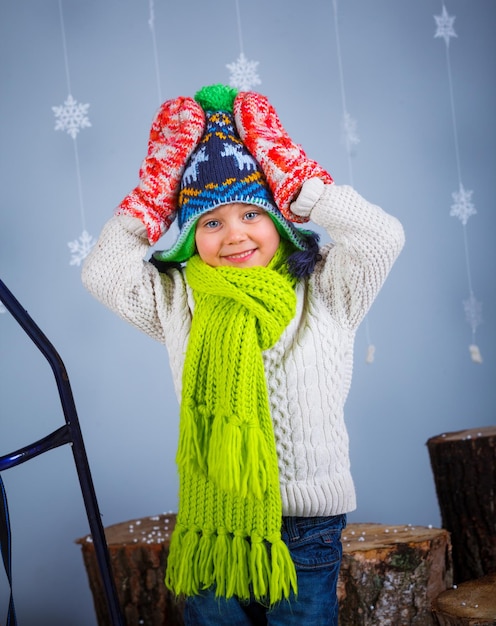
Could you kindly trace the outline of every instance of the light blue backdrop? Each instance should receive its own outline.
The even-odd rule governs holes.
[[[494,423],[496,378],[495,331],[496,282],[494,181],[496,169],[496,4],[494,0],[446,0],[447,13],[456,17],[449,53],[462,181],[478,211],[465,227],[448,213],[459,182],[445,41],[434,34],[443,3],[437,0],[340,0],[336,30],[332,0],[239,0],[242,43],[247,59],[259,62],[260,90],[270,97],[289,132],[341,183],[352,183],[366,197],[400,218],[406,230],[407,245],[357,338],[354,380],[346,411],[359,506],[350,520],[440,525],[440,517],[426,446],[427,439],[439,433]],[[64,360],[70,376],[105,525],[176,509],[175,451],[178,413],[165,350],[105,310],[82,289],[79,266],[71,265],[68,244],[82,232],[81,205],[87,230],[95,237],[122,197],[135,185],[152,117],[161,99],[193,94],[201,85],[230,80],[226,64],[234,62],[241,51],[235,0],[197,0],[154,3],[154,30],[157,39],[158,81],[148,1],[132,0],[62,0],[68,65],[66,69],[58,0],[0,0],[0,276],[54,344]],[[70,450],[66,446],[4,473],[13,524],[15,594],[21,626],[94,626],[95,617],[80,550],[73,541],[89,532]],[[47,364],[7,312],[0,315],[0,455],[34,441],[63,424],[53,376]],[[73,98],[89,105],[90,128],[82,129],[76,140],[83,205],[79,196],[75,143],[66,132],[56,131],[53,106],[61,106],[68,96],[67,69]],[[468,247],[473,293],[483,305],[483,321],[476,334],[484,363],[471,362],[468,347],[473,338],[461,304],[469,295],[464,233]],[[343,95],[361,140],[350,163],[342,139]],[[6,583],[0,575],[0,622],[6,610]],[[369,339],[376,347],[374,364],[365,364]],[[336,31],[339,35],[342,66],[340,70]]]

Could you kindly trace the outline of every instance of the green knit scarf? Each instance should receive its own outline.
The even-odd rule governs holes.
[[[268,606],[297,591],[296,572],[288,550],[281,538],[282,510],[276,449],[263,362],[261,353],[276,343],[294,315],[296,306],[295,281],[287,272],[286,265],[289,244],[282,242],[269,266],[246,269],[208,266],[196,254],[186,265],[186,278],[193,291],[195,307],[183,372],[179,443],[177,457],[180,485],[177,523],[171,539],[165,584],[178,595],[194,595],[214,585],[218,596],[246,599],[252,597]]]

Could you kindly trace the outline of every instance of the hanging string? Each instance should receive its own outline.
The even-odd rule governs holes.
[[[452,127],[454,142],[455,156],[458,178],[458,190],[451,194],[454,202],[451,206],[450,216],[458,217],[462,223],[465,261],[467,276],[469,297],[463,303],[466,318],[471,328],[471,342],[469,346],[469,351],[472,361],[482,364],[482,357],[476,341],[476,331],[482,320],[482,304],[476,298],[473,291],[467,231],[467,225],[469,218],[477,213],[471,199],[473,192],[465,189],[462,182],[461,163],[455,105],[449,45],[451,38],[457,37],[454,27],[455,16],[449,15],[443,2],[442,5],[442,14],[434,17],[437,27],[434,37],[443,39],[445,43],[446,59]]]
[[[72,93],[69,66],[67,48],[65,28],[62,7],[62,0],[58,1],[59,12],[59,16],[61,28],[61,33],[63,50],[64,66],[65,64],[66,82],[69,95]]]
[[[238,36],[240,49],[240,53],[244,55],[243,37],[242,32],[241,21],[241,17],[239,5],[239,0],[235,0],[236,10],[237,20]]]
[[[450,50],[449,45],[450,37],[457,37],[457,36],[453,28],[453,23],[447,13],[444,4],[443,9],[442,22],[438,24],[438,30],[436,33],[435,37],[443,37],[445,41],[446,61],[448,81],[453,135],[455,151],[455,157],[457,166],[458,180],[461,180],[461,166],[459,145],[455,106],[450,55]]]
[[[346,101],[346,94],[342,58],[339,27],[338,20],[338,15],[337,0],[333,0],[334,21],[337,55],[341,98],[343,119],[342,123],[343,129],[343,137],[346,149],[349,180],[352,187],[354,186],[353,178],[352,151],[354,145],[359,142],[356,132],[356,124],[348,112]],[[354,127],[355,133],[348,132]]]
[[[77,144],[77,138],[75,138],[73,142],[76,168],[76,172],[78,192],[79,203],[80,209],[80,214],[83,233],[86,231],[86,222],[84,206],[82,186],[81,176],[80,171],[79,154]]]
[[[52,107],[56,119],[55,130],[65,130],[73,140],[74,156],[76,173],[79,207],[82,232],[79,239],[67,243],[71,253],[70,264],[79,266],[91,249],[95,242],[93,238],[87,231],[83,195],[83,191],[77,137],[80,130],[91,126],[87,114],[89,104],[80,104],[73,98],[71,84],[65,27],[62,6],[62,0],[58,0],[59,16],[60,20],[63,54],[68,96],[63,105]]]
[[[239,44],[240,53],[238,59],[233,63],[225,64],[230,73],[230,78],[229,82],[230,86],[234,87],[242,91],[248,91],[253,89],[257,85],[262,84],[257,72],[258,61],[249,61],[245,56],[244,52],[241,19],[241,15],[239,5],[239,0],[235,0],[237,20],[237,24]]]
[[[347,107],[344,75],[342,57],[338,13],[338,4],[337,0],[333,0],[333,6],[334,22],[338,68],[343,118],[342,122],[343,140],[346,150],[349,181],[351,186],[354,187],[353,165],[352,158],[356,146],[360,141],[357,131],[357,124],[350,114]],[[375,356],[375,348],[371,340],[368,316],[364,321],[367,345],[367,349],[365,361],[369,364],[373,363]]]
[[[157,89],[159,105],[162,103],[162,93],[160,75],[159,61],[157,45],[156,39],[155,24],[154,0],[149,0],[149,18],[148,23],[151,32],[154,60],[155,73],[156,77]]]

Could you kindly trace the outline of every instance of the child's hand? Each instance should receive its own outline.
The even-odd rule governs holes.
[[[312,178],[305,181],[297,198],[290,206],[290,210],[296,219],[302,218],[306,221],[310,218],[312,209],[318,201],[323,192],[325,184],[320,178]]]
[[[295,215],[291,210],[290,206],[297,196],[304,182],[310,178],[319,178],[325,183],[329,184],[333,182],[332,177],[316,162],[307,157],[301,146],[294,143],[284,129],[274,109],[270,104],[265,96],[252,92],[241,92],[236,97],[234,104],[234,112],[236,125],[241,138],[248,149],[261,166],[267,179],[278,208],[288,220],[296,222],[306,222],[310,218]]]
[[[148,153],[141,166],[139,174],[140,180],[139,184],[122,202],[116,210],[116,215],[125,214],[139,218],[146,227],[150,244],[154,245],[175,219],[180,182],[186,162],[202,137],[205,127],[205,115],[200,105],[191,98],[180,97],[162,104],[157,113],[152,124],[148,144]]]

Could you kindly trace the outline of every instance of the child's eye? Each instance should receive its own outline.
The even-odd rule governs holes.
[[[209,229],[213,229],[219,226],[219,221],[217,220],[212,220],[209,220],[203,223],[203,227]]]
[[[256,218],[260,213],[257,211],[250,211],[244,214],[246,215],[244,216],[246,220],[252,220]]]

